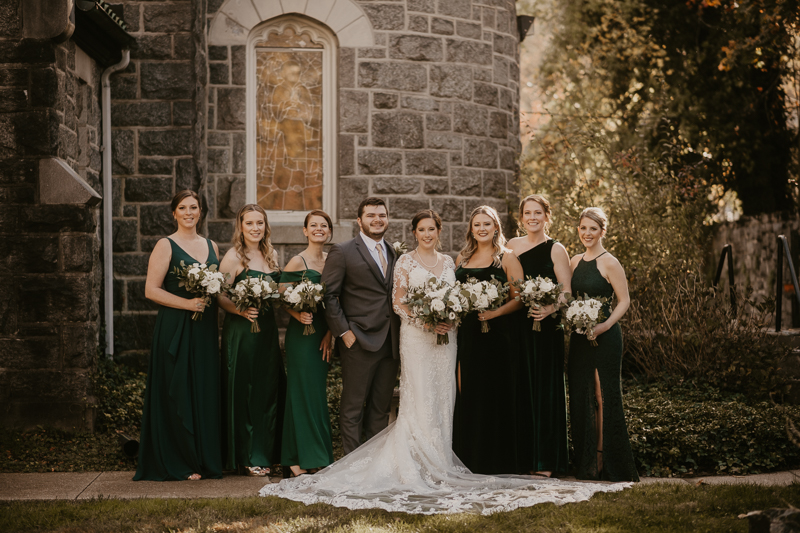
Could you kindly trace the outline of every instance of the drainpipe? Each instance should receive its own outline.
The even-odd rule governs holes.
[[[103,138],[102,151],[103,155],[102,164],[103,186],[103,239],[104,261],[104,296],[106,339],[106,355],[113,359],[114,347],[113,308],[113,264],[112,221],[113,196],[112,187],[112,158],[110,101],[111,97],[110,82],[110,75],[127,67],[130,59],[130,52],[127,48],[122,53],[122,58],[120,62],[105,69],[101,75],[102,95],[102,124]]]

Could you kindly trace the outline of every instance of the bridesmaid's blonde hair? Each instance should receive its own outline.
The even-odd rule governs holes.
[[[588,207],[583,210],[579,218],[578,224],[580,225],[580,221],[584,218],[589,218],[598,224],[601,230],[606,230],[608,222],[608,217],[602,209],[598,207]]]
[[[260,206],[256,204],[245,204],[238,212],[236,218],[236,223],[232,243],[240,260],[241,264],[246,271],[248,267],[250,259],[247,255],[247,250],[242,230],[243,219],[245,215],[250,212],[255,212],[259,213],[263,216],[265,224],[265,230],[259,243],[258,247],[268,266],[274,271],[280,270],[275,258],[274,249],[270,241],[271,229],[265,210]]]
[[[544,196],[537,194],[531,194],[522,199],[519,205],[519,226],[523,229],[521,222],[526,203],[532,201],[540,204],[548,220],[545,225],[544,230],[546,234],[548,232],[551,224],[551,206],[549,201]]]
[[[466,242],[460,253],[462,258],[461,265],[468,263],[470,259],[477,249],[477,242],[472,233],[472,222],[476,215],[483,214],[489,216],[496,226],[496,230],[492,240],[493,250],[492,256],[493,260],[492,266],[499,267],[502,260],[502,254],[509,250],[504,246],[507,242],[502,230],[502,227],[498,213],[493,207],[486,205],[482,205],[475,208],[470,215],[469,222],[465,238]]]

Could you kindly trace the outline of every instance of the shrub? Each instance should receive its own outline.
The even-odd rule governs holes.
[[[328,374],[327,381],[327,395],[332,434],[334,458],[338,460],[344,455],[342,445],[341,435],[339,423],[340,409],[340,404],[342,389],[342,372],[340,358],[333,358],[331,368]]]
[[[119,431],[126,432],[133,436],[138,436],[140,431],[144,399],[144,393],[146,378],[146,374],[136,371],[125,365],[117,363],[111,359],[103,357],[99,357],[93,376],[93,388],[96,401],[97,414],[96,419],[96,431],[101,432],[114,432]]]
[[[686,382],[674,386],[667,383],[627,386],[624,400],[633,453],[640,472],[646,476],[666,477],[706,473],[738,475],[796,468],[800,463],[800,450],[790,439],[786,431],[787,415],[797,420],[800,415],[800,407],[775,405],[768,402],[748,402],[743,395],[724,393],[708,385],[697,386]]]

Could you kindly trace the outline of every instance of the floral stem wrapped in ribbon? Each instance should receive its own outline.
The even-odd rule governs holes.
[[[577,297],[571,300],[566,310],[564,320],[568,330],[574,330],[576,333],[590,336],[593,332],[596,325],[602,322],[607,318],[602,309],[604,304],[608,303],[608,299],[604,298],[591,298],[585,293],[583,297]],[[598,346],[596,339],[592,338],[590,342],[592,346]]]
[[[459,283],[452,285],[431,275],[425,279],[412,279],[422,276],[423,269],[417,269],[412,272],[409,281],[409,287],[404,301],[416,319],[429,326],[432,330],[442,323],[450,323],[454,328],[458,326],[462,318],[469,310],[469,303],[468,296],[463,294]],[[437,334],[436,345],[449,345],[449,333]]]
[[[179,280],[179,287],[185,287],[188,292],[199,298],[203,298],[205,303],[204,307],[207,307],[211,301],[211,297],[215,297],[227,289],[226,275],[216,270],[218,266],[213,264],[209,266],[205,263],[195,263],[188,265],[182,260],[179,267],[174,267],[173,272]],[[202,320],[204,310],[193,312],[192,320]]]
[[[258,309],[259,311],[268,309],[270,304],[270,300],[280,298],[277,284],[272,278],[264,276],[248,277],[239,281],[232,289],[228,291],[228,295],[238,311],[241,312],[251,307]],[[261,332],[257,317],[251,324],[251,333]]]
[[[318,305],[324,306],[322,299],[325,292],[325,284],[315,284],[307,278],[304,275],[300,282],[288,286],[283,293],[282,298],[283,302],[289,307],[298,312],[308,312],[312,313],[316,312]],[[310,335],[316,332],[312,324],[306,324],[304,328],[303,335]]]
[[[519,293],[516,299],[522,302],[528,309],[528,317],[533,310],[547,305],[556,304],[563,290],[563,285],[560,283],[555,283],[550,278],[538,276],[535,279],[529,276],[524,280],[516,280],[511,284],[519,289]],[[532,329],[535,331],[541,331],[541,322],[534,320]]]
[[[487,281],[480,281],[473,277],[469,277],[465,282],[461,284],[462,290],[467,292],[470,303],[469,312],[479,312],[494,310],[500,307],[505,303],[510,287],[506,282],[506,285],[491,275],[491,280]],[[481,333],[487,333],[490,328],[486,320],[481,323]]]

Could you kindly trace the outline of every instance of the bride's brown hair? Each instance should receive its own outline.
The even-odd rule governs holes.
[[[247,250],[242,230],[243,219],[246,213],[253,212],[259,213],[263,216],[265,224],[265,230],[259,243],[258,248],[270,268],[274,271],[280,270],[274,256],[274,249],[270,241],[271,229],[265,210],[257,204],[245,204],[238,212],[236,218],[236,223],[232,243],[240,260],[241,264],[246,271],[248,267],[250,259],[247,255]]]
[[[493,260],[492,266],[498,267],[501,265],[503,253],[509,251],[505,245],[507,241],[502,231],[502,227],[498,213],[492,206],[482,205],[474,208],[470,216],[465,239],[466,243],[460,252],[461,258],[461,265],[467,264],[472,256],[476,252],[478,244],[472,233],[472,222],[476,215],[483,214],[489,216],[497,227],[492,239],[493,252],[492,255]]]
[[[424,209],[426,210],[419,211],[413,218],[411,222],[412,233],[416,231],[418,224],[423,220],[428,219],[432,219],[436,226],[437,230],[442,231],[442,221],[440,216],[435,211],[428,209]],[[436,248],[441,249],[441,241],[437,238]]]

